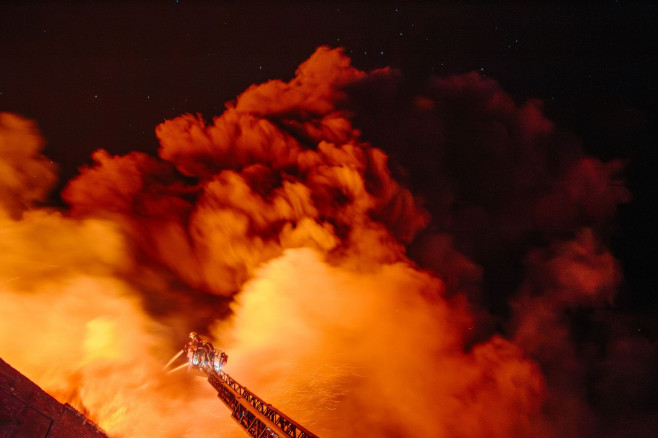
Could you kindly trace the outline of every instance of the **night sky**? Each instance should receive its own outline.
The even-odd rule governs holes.
[[[546,4],[489,6],[481,4],[444,4],[404,2],[252,2],[225,2],[221,5],[208,2],[171,1],[167,2],[4,2],[0,8],[0,108],[36,120],[47,142],[45,153],[60,166],[60,189],[90,158],[92,151],[101,148],[118,155],[134,150],[156,153],[155,125],[183,113],[200,113],[207,119],[222,113],[224,104],[250,85],[272,79],[290,80],[297,66],[319,46],[344,47],[356,67],[367,71],[388,66],[400,69],[409,88],[433,75],[445,76],[473,71],[495,80],[519,103],[531,98],[542,99],[547,117],[582,140],[585,151],[603,160],[618,158],[627,160],[626,182],[636,198],[621,209],[620,228],[611,235],[613,249],[624,264],[627,287],[618,298],[631,308],[658,307],[654,266],[656,240],[654,202],[656,151],[655,111],[658,94],[655,71],[657,7],[649,2],[609,2],[605,5]],[[51,197],[58,204],[57,192]]]
[[[655,2],[503,2],[495,7],[482,2],[0,2],[0,112],[11,112],[35,121],[46,143],[43,154],[59,166],[59,182],[46,200],[34,206],[61,209],[65,218],[118,211],[132,217],[123,224],[132,236],[166,239],[150,228],[169,213],[183,224],[193,215],[187,202],[225,169],[247,166],[215,149],[210,154],[185,135],[202,120],[184,117],[160,126],[157,142],[155,126],[185,114],[200,114],[209,126],[225,111],[271,124],[308,149],[320,148],[312,130],[334,119],[321,120],[314,111],[313,93],[303,88],[339,70],[342,55],[319,47],[342,48],[357,70],[343,90],[330,89],[338,122],[352,123],[360,142],[383,150],[390,158],[386,172],[364,171],[364,191],[383,196],[389,192],[376,184],[384,180],[402,194],[366,220],[382,220],[418,269],[434,273],[481,311],[474,316],[480,325],[465,344],[469,348],[497,334],[515,340],[537,359],[549,383],[554,386],[548,412],[553,406],[559,414],[571,409],[567,406],[550,405],[572,389],[570,363],[560,353],[524,339],[514,320],[538,321],[539,340],[553,336],[542,331],[541,312],[533,313],[553,302],[556,324],[583,365],[583,393],[576,396],[598,415],[599,432],[614,424],[610,437],[634,421],[650,436],[658,401],[650,387],[658,385],[654,361],[658,337],[656,165],[658,85],[654,58],[658,52],[658,5]],[[304,173],[290,164],[262,176],[251,168],[245,174],[255,192],[279,193],[272,188]],[[173,277],[182,257],[174,248],[169,254],[147,239],[134,244],[153,259],[143,265],[169,268],[157,271]],[[586,289],[597,281],[614,285],[608,301],[567,300],[572,291],[559,285],[572,281]],[[134,193],[122,186],[121,172],[111,175],[113,161],[131,170],[132,159],[142,163],[146,182]],[[157,156],[159,149],[183,161],[173,171],[165,156],[114,158],[99,153],[95,169],[91,153],[104,148],[111,155],[123,156],[134,150]],[[320,191],[313,202],[327,193],[326,212],[338,211],[354,200],[342,193],[343,197]],[[206,293],[212,288],[183,276],[170,288],[178,293],[178,284]],[[620,162],[621,177],[633,198],[628,200],[615,175],[602,163]],[[348,221],[318,219],[336,227],[337,237],[350,237]],[[310,71],[318,75],[307,81],[293,81],[298,67],[316,52],[297,79]],[[424,212],[405,196],[406,186],[432,218],[423,224]],[[261,89],[248,87],[274,80],[291,81],[290,89],[276,82]],[[238,291],[243,278],[220,293],[229,296]],[[145,285],[152,304],[166,301]],[[283,221],[261,231],[270,239]],[[617,284],[615,259],[622,265],[623,280]],[[233,154],[241,135],[227,140]],[[230,190],[217,190],[217,200]],[[615,395],[624,389],[627,399]],[[103,172],[118,179],[103,179]]]

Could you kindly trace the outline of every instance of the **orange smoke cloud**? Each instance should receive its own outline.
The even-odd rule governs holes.
[[[367,272],[357,271],[349,267],[329,265],[318,252],[307,249],[294,249],[264,266],[253,280],[247,283],[233,305],[234,317],[215,328],[216,337],[223,340],[232,353],[230,371],[239,381],[249,382],[250,388],[322,436],[493,436],[498,437],[529,436],[538,425],[544,392],[544,381],[538,367],[517,347],[498,336],[466,353],[463,349],[463,338],[471,322],[462,300],[447,301],[442,282],[402,262],[380,265]]]
[[[189,425],[187,410],[209,411],[216,408],[216,397],[204,391],[198,393],[199,385],[184,376],[165,376],[161,368],[172,348],[169,329],[148,315],[131,279],[136,262],[132,258],[128,244],[117,223],[98,219],[75,219],[54,210],[29,208],[27,201],[40,202],[34,191],[45,194],[45,187],[37,190],[31,181],[19,187],[12,178],[10,199],[0,204],[0,226],[3,231],[0,247],[0,355],[61,401],[69,403],[86,413],[112,436],[173,436],[198,435],[209,427],[232,427],[227,419],[221,421],[211,416]],[[2,114],[3,129],[0,133],[0,145],[4,148],[0,154],[6,160],[2,166],[19,165],[24,169],[50,168],[48,160],[30,147],[43,142],[33,124],[16,116]],[[16,151],[22,151],[22,162],[13,161]],[[16,199],[25,200],[18,206]]]
[[[342,51],[321,47],[298,68],[294,79],[251,86],[208,124],[200,115],[183,115],[157,126],[158,157],[135,152],[115,157],[100,149],[61,194],[71,208],[62,213],[33,207],[51,183],[44,176],[39,191],[19,177],[0,180],[6,235],[2,255],[0,355],[60,399],[84,410],[112,436],[195,436],[212,430],[230,437],[242,434],[205,382],[186,375],[164,375],[161,368],[190,329],[208,332],[230,357],[226,370],[245,386],[324,437],[401,436],[479,437],[584,436],[603,430],[582,389],[589,372],[574,349],[573,332],[563,315],[578,307],[610,301],[621,278],[617,265],[595,234],[629,195],[617,179],[618,163],[606,164],[558,144],[560,136],[534,100],[519,107],[493,82],[471,74],[433,81],[422,95],[401,97],[400,74],[388,69],[367,73],[354,68]],[[1,160],[42,169],[45,158],[38,153],[41,140],[31,123],[9,115],[0,133]],[[497,254],[507,261],[508,243],[527,262],[515,289],[501,291],[490,284],[489,256]],[[398,180],[404,173],[379,146],[392,150],[399,162],[420,163],[420,180],[408,174],[409,183],[426,186],[426,203]],[[506,318],[488,312],[487,292],[498,298],[513,298]],[[30,345],[48,344],[36,352],[9,335],[18,328]]]
[[[63,198],[72,205],[74,214],[117,214],[147,253],[174,271],[189,284],[220,295],[233,295],[259,264],[281,254],[285,248],[309,246],[337,254],[359,252],[351,260],[377,259],[383,261],[396,261],[404,255],[402,243],[409,242],[428,222],[428,216],[411,193],[395,181],[387,167],[387,157],[383,152],[362,141],[344,112],[336,108],[344,98],[343,87],[366,74],[350,66],[349,61],[340,51],[321,48],[298,69],[296,78],[288,83],[273,81],[251,87],[209,127],[199,116],[184,115],[158,126],[156,133],[161,143],[160,156],[165,162],[137,153],[113,158],[101,151],[94,154],[95,166],[84,170],[63,192]],[[170,162],[181,174],[199,179],[196,185],[184,186],[177,180]]]
[[[0,113],[0,204],[3,208],[3,212],[15,218],[19,217],[24,210],[32,206],[34,202],[43,200],[56,181],[55,165],[40,153],[43,148],[43,142],[34,123],[19,116],[7,113]]]

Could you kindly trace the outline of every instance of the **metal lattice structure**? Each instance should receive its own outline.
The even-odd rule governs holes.
[[[295,438],[316,438],[318,437],[269,404],[265,402],[236,381],[223,371],[218,372],[208,367],[200,368],[208,377],[208,382],[218,391],[218,397],[232,410],[232,416],[250,436],[259,438],[263,437],[282,438],[286,437]]]
[[[188,370],[193,369],[200,371],[207,377],[208,381],[217,391],[218,396],[229,408],[232,412],[232,416],[241,427],[251,436],[255,438],[318,438],[318,437],[248,390],[221,370],[223,364],[226,363],[227,357],[221,350],[217,350],[209,343],[202,340],[196,332],[190,332],[191,341],[175,356],[167,363],[166,368],[183,353],[188,352]],[[178,369],[186,365],[181,365]]]
[[[193,369],[203,373],[207,378],[209,383],[217,390],[218,396],[232,411],[232,416],[243,429],[251,436],[255,438],[318,438],[316,436],[275,408],[248,390],[220,369],[226,363],[227,357],[221,350],[217,350],[208,342],[204,342],[196,332],[190,332],[191,341],[165,365],[165,369],[183,353],[187,352],[188,360],[188,370]],[[172,372],[185,366],[181,365]]]

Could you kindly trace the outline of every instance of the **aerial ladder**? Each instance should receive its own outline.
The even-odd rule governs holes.
[[[187,351],[188,363],[188,369],[200,372],[217,392],[218,396],[231,411],[233,419],[251,436],[255,438],[317,438],[317,436],[256,395],[240,384],[221,369],[228,357],[222,351],[214,349],[211,344],[203,340],[193,331],[190,335],[191,340],[178,355],[171,360],[169,364],[183,353]]]

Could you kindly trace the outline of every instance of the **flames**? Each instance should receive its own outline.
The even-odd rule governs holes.
[[[386,69],[367,73],[354,68],[341,50],[321,47],[297,69],[295,79],[251,86],[209,123],[198,115],[183,115],[157,126],[158,157],[137,152],[115,157],[100,149],[61,194],[70,207],[65,212],[36,207],[54,183],[54,166],[40,153],[43,142],[32,122],[7,113],[0,117],[0,200],[3,237],[0,241],[0,355],[54,396],[84,411],[112,436],[193,436],[211,431],[227,436],[242,434],[206,384],[188,375],[164,375],[161,367],[180,346],[190,328],[209,333],[230,358],[226,370],[241,383],[323,437],[376,436],[521,437],[588,436],[600,424],[580,389],[589,372],[574,348],[565,309],[610,302],[621,279],[619,267],[597,234],[629,194],[617,180],[618,163],[605,163],[565,147],[535,100],[519,108],[494,82],[471,75],[435,80],[422,96],[406,96],[397,72]],[[480,264],[507,244],[523,248],[524,270],[518,274],[517,290],[499,290],[486,282]],[[411,185],[425,186],[426,202],[408,189],[380,144],[420,174],[406,178]],[[507,303],[511,316],[499,319],[488,312],[486,292]],[[420,156],[405,152],[415,144]],[[541,234],[537,245],[527,236]]]

